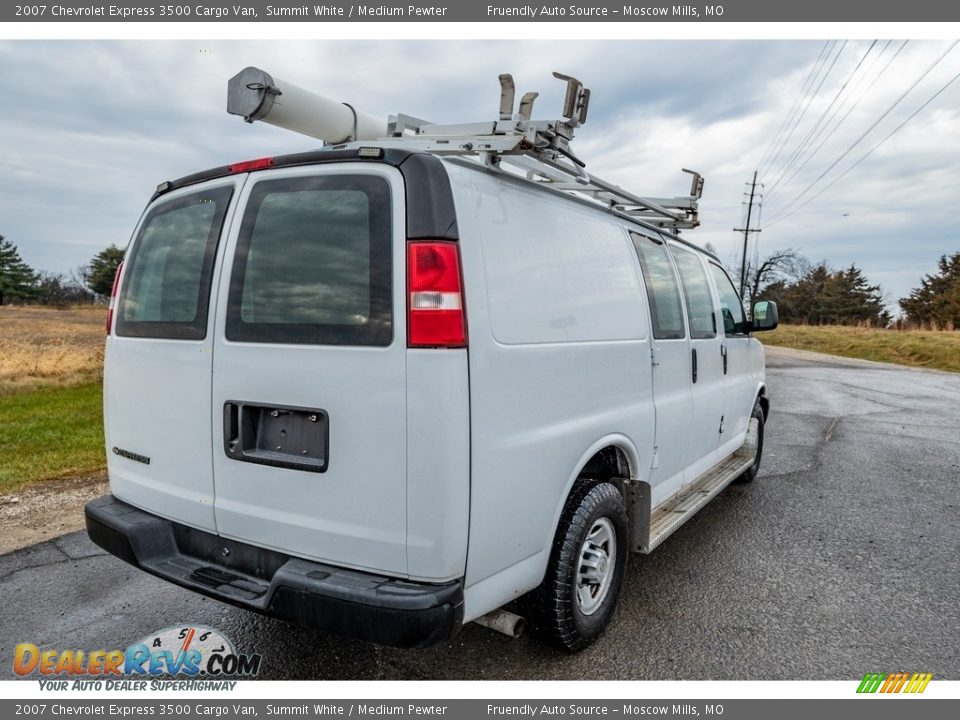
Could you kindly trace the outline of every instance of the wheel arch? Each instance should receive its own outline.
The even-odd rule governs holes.
[[[765,384],[761,383],[758,388],[757,395],[757,400],[760,404],[764,415],[764,422],[769,418],[770,406],[770,402],[767,393],[767,389]]]
[[[582,484],[600,481],[612,482],[622,494],[630,525],[631,547],[636,547],[638,534],[645,532],[649,525],[650,499],[650,487],[647,479],[640,476],[641,461],[640,456],[632,440],[622,433],[612,433],[597,439],[581,455],[566,483],[554,510],[549,537],[545,539],[541,577],[546,570],[551,548],[563,512],[571,496]]]

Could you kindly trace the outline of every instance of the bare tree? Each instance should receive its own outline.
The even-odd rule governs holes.
[[[751,262],[747,269],[747,291],[751,304],[760,293],[761,289],[770,284],[781,280],[790,281],[797,281],[811,268],[810,262],[796,250],[788,248],[775,251],[762,260],[755,266]]]

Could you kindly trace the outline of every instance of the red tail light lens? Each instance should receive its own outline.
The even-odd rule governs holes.
[[[109,303],[106,321],[106,331],[109,336],[111,330],[117,295],[119,282],[123,266],[122,260],[118,265],[115,275],[112,287]]]
[[[263,169],[273,166],[274,162],[274,157],[265,157],[257,159],[230,164],[228,167],[229,173],[240,173]]]
[[[444,241],[409,241],[408,246],[407,266],[408,282],[408,347],[431,347],[454,348],[467,346],[465,312],[462,288],[459,248],[456,242]]]

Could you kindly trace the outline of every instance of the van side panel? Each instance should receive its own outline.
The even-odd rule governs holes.
[[[627,436],[638,449],[642,474],[650,464],[654,426],[647,313],[638,270],[626,232],[615,218],[477,170],[447,165],[457,205],[469,331],[471,427],[471,503],[466,589],[499,573],[507,573],[515,596],[535,587],[542,579],[560,510],[583,453],[600,438],[618,433]],[[510,599],[493,595],[481,606],[473,602],[470,615],[485,612]]]
[[[469,519],[470,456],[469,380],[466,349],[409,349],[407,355],[407,564],[410,578],[440,582],[464,577]]]

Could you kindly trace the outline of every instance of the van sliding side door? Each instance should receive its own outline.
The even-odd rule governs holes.
[[[725,386],[723,338],[718,330],[717,313],[703,257],[677,243],[671,243],[670,248],[678,270],[684,295],[691,346],[691,382],[693,414],[687,437],[689,451],[685,484],[691,483],[716,463],[723,415]]]
[[[692,417],[691,372],[691,348],[685,325],[679,281],[665,241],[660,237],[651,237],[630,233],[641,268],[651,318],[652,378],[654,403],[656,411],[655,454],[650,476],[653,506],[657,505],[682,488],[687,460],[689,442],[687,438]]]

